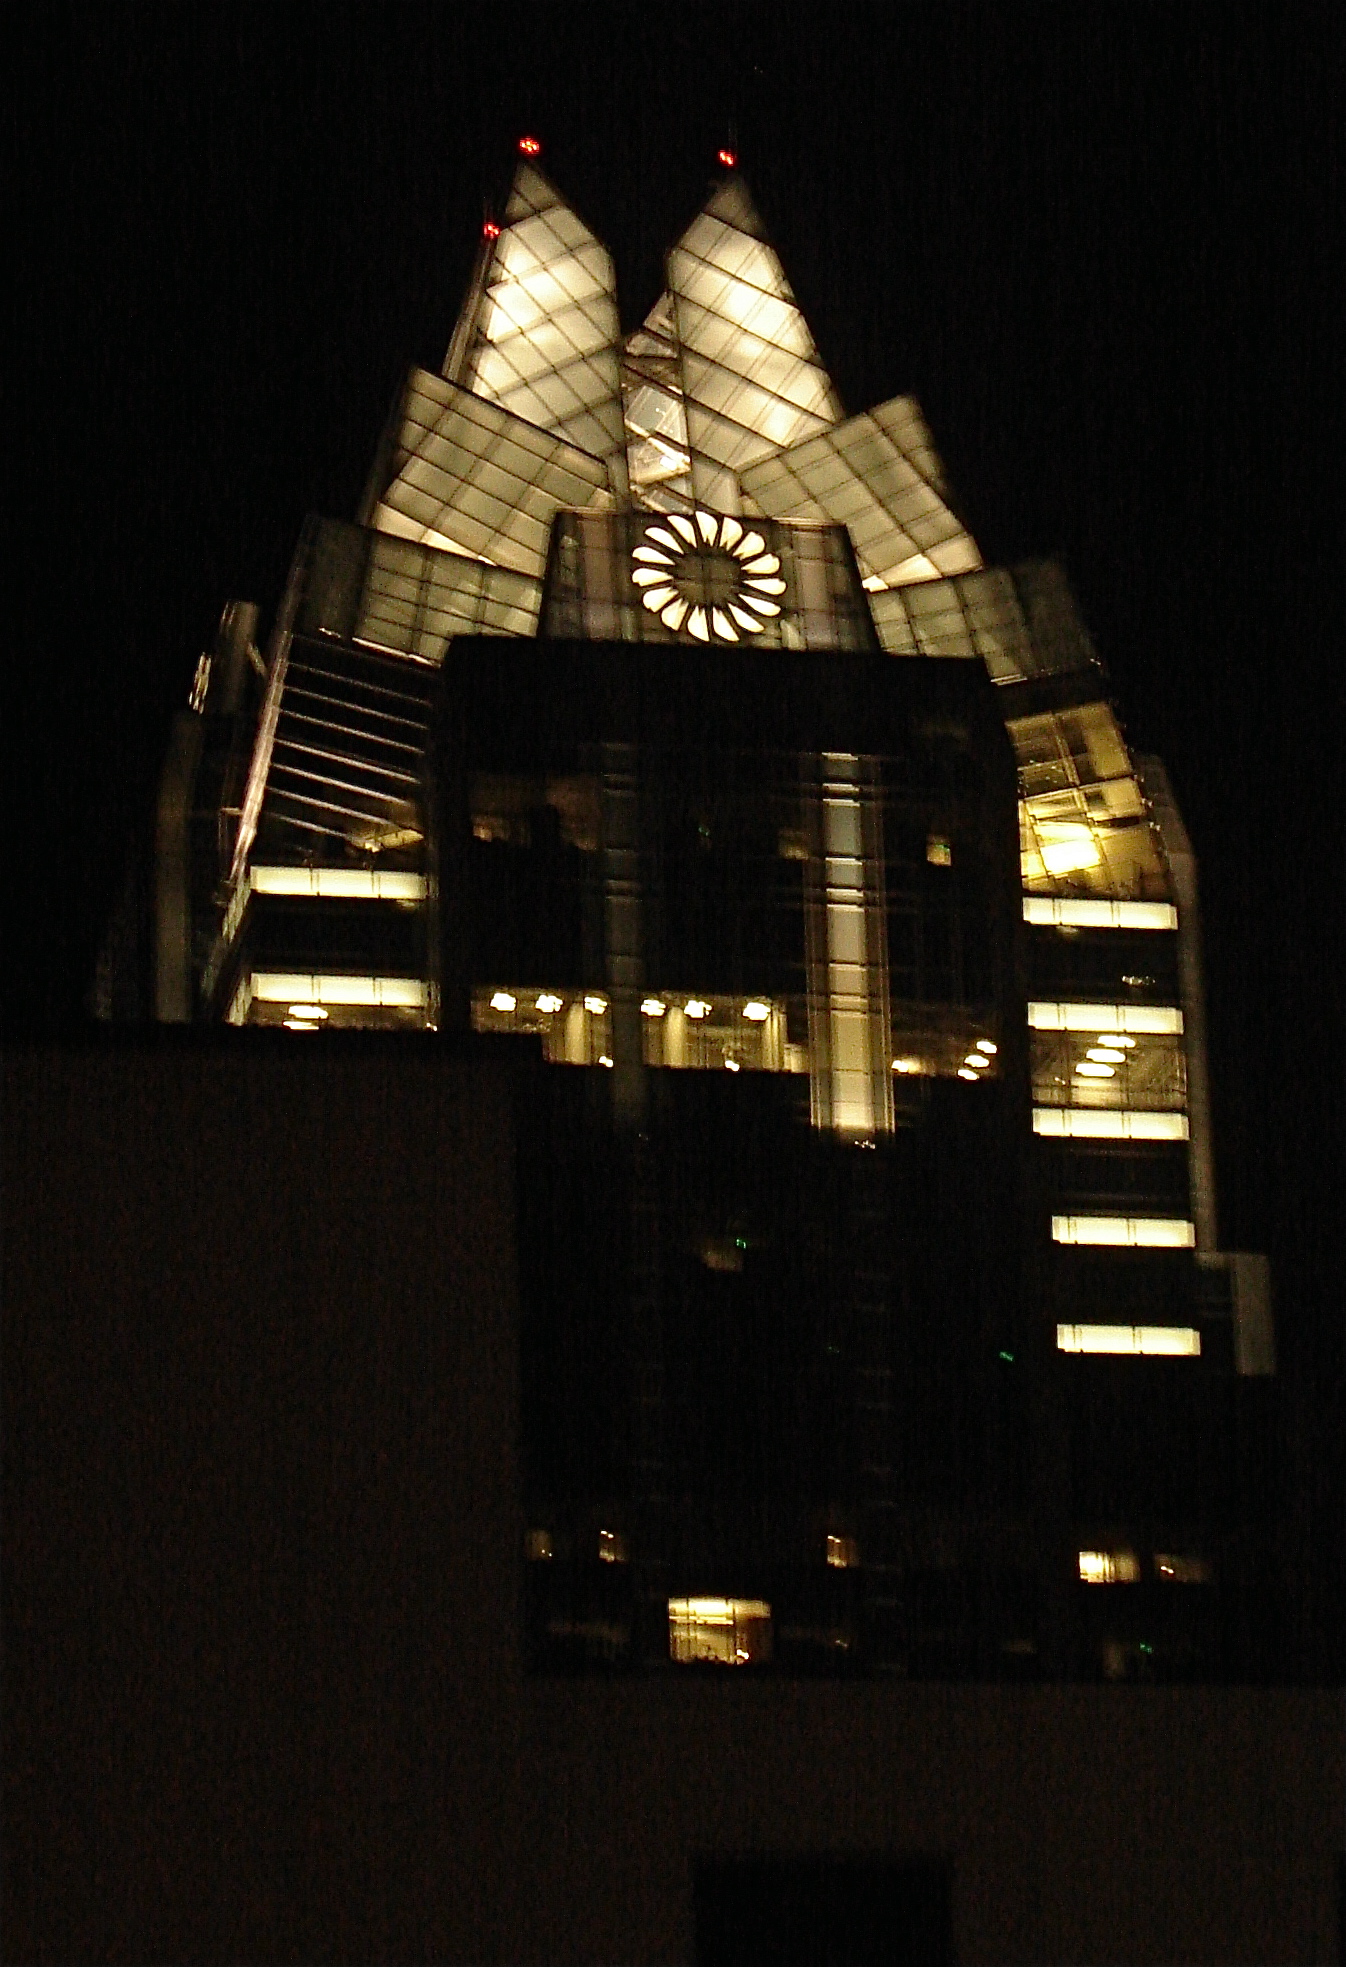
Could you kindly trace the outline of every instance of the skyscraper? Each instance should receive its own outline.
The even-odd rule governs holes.
[[[264,655],[254,608],[232,604],[176,727],[160,799],[154,879],[154,1012],[163,1019],[284,1027],[309,1046],[344,1028],[474,1031],[519,1039],[531,1100],[520,1148],[528,1647],[541,1670],[716,1667],[990,1677],[1240,1675],[1259,1644],[1255,1381],[1274,1365],[1265,1263],[1218,1248],[1194,858],[1160,762],[1132,756],[1061,569],[986,567],[912,397],[848,417],[733,160],[667,258],[667,289],[638,330],[622,335],[610,256],[543,173],[527,139],[501,223],[488,223],[441,374],[413,369],[389,419],[355,523],[310,519]]]

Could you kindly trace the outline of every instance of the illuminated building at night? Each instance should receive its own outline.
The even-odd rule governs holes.
[[[344,1029],[513,1037],[528,1098],[518,1140],[526,1648],[539,1671],[718,1670],[949,1678],[1240,1678],[1260,1645],[1263,1544],[1254,1495],[1261,1393],[1274,1364],[1265,1262],[1218,1248],[1194,858],[1161,763],[1132,754],[1061,569],[986,566],[913,397],[846,414],[743,180],[730,168],[667,256],[667,288],[640,328],[623,334],[609,254],[527,154],[499,225],[488,225],[441,373],[413,369],[392,412],[355,522],[311,518],[265,647],[251,606],[232,604],[175,729],[157,817],[153,1013],[164,1021],[286,1029],[296,1047],[325,1047]]]

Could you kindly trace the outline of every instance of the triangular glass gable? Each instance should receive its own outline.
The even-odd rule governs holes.
[[[620,332],[613,267],[609,254],[535,165],[524,161],[517,169],[502,228],[472,287],[443,371],[448,379],[540,429],[554,432],[569,445],[604,460],[614,494],[626,494],[626,460],[619,377]]]
[[[741,178],[733,177],[718,188],[669,254],[668,279],[681,362],[695,500],[723,512],[739,510],[739,472],[775,452],[798,444],[841,420],[841,406],[792,291]]]

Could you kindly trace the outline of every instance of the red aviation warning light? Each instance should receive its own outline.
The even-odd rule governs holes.
[[[488,240],[497,239],[500,235],[500,226],[493,221],[488,220],[482,226],[482,236]]]
[[[736,154],[731,148],[721,148],[718,153],[718,160],[724,167],[732,169],[736,165],[737,159]]]
[[[535,137],[526,135],[520,138],[517,146],[520,153],[525,156],[534,157],[541,153],[541,144]]]

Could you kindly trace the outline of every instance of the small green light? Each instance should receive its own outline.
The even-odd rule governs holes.
[[[1143,1654],[1149,1655],[1153,1654],[1154,1649],[1151,1644],[1144,1642],[1139,1642],[1139,1651]]]
[[[1014,1363],[1015,1356],[1013,1352],[1003,1349],[999,1351],[998,1356],[1002,1361],[1009,1363]]]
[[[746,1249],[748,1246],[746,1239],[739,1237],[735,1239],[736,1247],[740,1249]]]

